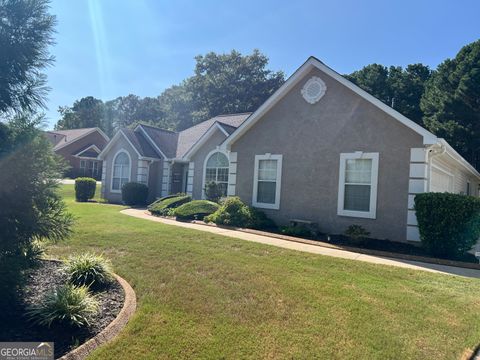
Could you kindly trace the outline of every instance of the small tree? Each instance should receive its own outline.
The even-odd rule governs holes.
[[[222,190],[220,186],[216,183],[212,181],[206,184],[204,189],[207,200],[218,203],[220,200],[224,195]]]
[[[85,202],[89,200],[94,198],[96,190],[96,180],[92,178],[86,177],[82,177],[75,180],[75,193],[76,201],[81,202]]]

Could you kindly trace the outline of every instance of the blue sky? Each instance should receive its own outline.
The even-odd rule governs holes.
[[[480,38],[479,0],[449,1],[445,0],[429,1],[417,0],[389,1],[381,0],[357,1],[351,0],[309,1],[297,0],[283,1],[239,0],[235,1],[83,0],[52,0],[50,11],[58,17],[56,44],[52,49],[57,61],[47,72],[50,88],[47,115],[50,128],[57,121],[57,106],[71,105],[74,100],[90,95],[107,100],[132,93],[141,96],[157,96],[165,89],[191,75],[195,64],[194,56],[211,51],[226,52],[235,49],[246,54],[257,48],[269,57],[271,70],[284,70],[288,76],[312,54],[340,73],[348,73],[374,62],[389,65],[404,65],[421,62],[434,68],[445,58],[454,56],[462,46]]]

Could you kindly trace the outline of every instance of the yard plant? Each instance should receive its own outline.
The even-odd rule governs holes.
[[[70,282],[74,285],[83,286],[83,285],[94,288],[101,288],[111,283],[114,278],[110,261],[103,256],[88,252],[83,254],[75,255],[69,257],[62,266],[62,270],[68,275]]]
[[[133,206],[138,205],[144,205],[147,203],[148,193],[148,189],[147,185],[141,183],[135,182],[129,182],[124,184],[122,188],[122,198],[123,202],[127,205]]]
[[[96,185],[96,180],[92,178],[86,177],[81,177],[76,179],[75,180],[75,192],[76,200],[80,202],[85,202],[95,197]]]
[[[215,212],[220,206],[216,203],[211,201],[205,200],[193,200],[195,201],[188,202],[182,205],[175,209],[174,214],[178,220],[203,220],[204,217],[209,215]]]
[[[170,213],[170,210],[178,207],[186,203],[191,201],[193,199],[189,195],[181,194],[176,196],[170,196],[160,199],[149,205],[148,210],[154,215],[161,216],[165,216]]]
[[[424,193],[415,196],[415,207],[422,245],[429,252],[437,256],[456,258],[460,257],[474,246],[480,235],[480,199],[475,197],[464,195],[448,193]]]
[[[31,320],[37,324],[49,327],[53,324],[57,324],[69,326],[83,327],[89,325],[89,318],[98,311],[98,302],[93,295],[89,293],[88,287],[84,286],[76,286],[71,284],[67,284],[50,291],[38,304],[29,306],[27,314]]]

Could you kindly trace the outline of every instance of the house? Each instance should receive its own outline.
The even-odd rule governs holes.
[[[65,175],[74,178],[81,176],[85,176],[92,177],[96,179],[101,179],[102,162],[96,158],[105,147],[109,141],[109,137],[99,128],[84,128],[80,129],[46,131],[45,135],[52,144],[55,153],[62,156],[66,161],[70,167]]]
[[[374,238],[405,242],[419,242],[417,222],[413,208],[415,194],[429,191],[462,193],[478,196],[480,174],[447,143],[358,87],[312,56],[263,104],[253,114],[238,114],[218,116],[180,132],[173,132],[139,124],[134,130],[120,130],[98,157],[103,160],[102,185],[103,196],[111,201],[121,202],[121,186],[128,181],[142,182],[149,186],[152,198],[185,191],[197,199],[204,197],[203,189],[206,182],[215,181],[223,187],[225,196],[238,196],[247,203],[262,210],[279,224],[298,219],[317,223],[321,231],[328,233],[343,233],[349,225],[358,224],[368,230]]]

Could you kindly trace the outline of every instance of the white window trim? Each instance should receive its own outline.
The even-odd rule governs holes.
[[[203,177],[202,182],[201,197],[202,199],[206,199],[205,189],[206,183],[206,173],[207,163],[211,156],[216,153],[219,152],[225,155],[230,165],[229,154],[225,151],[221,149],[217,148],[208,153],[204,160],[203,169]],[[228,193],[228,181],[227,183],[227,195]],[[227,175],[230,177],[230,174]]]
[[[110,192],[113,193],[121,193],[121,189],[117,190],[113,189],[114,169],[115,160],[120,153],[124,153],[128,156],[129,160],[129,164],[128,181],[129,183],[131,180],[132,164],[132,160],[130,154],[123,148],[118,151],[115,154],[112,161],[111,175],[110,184]]]
[[[254,181],[253,185],[252,202],[252,206],[259,208],[279,210],[280,208],[281,183],[282,175],[282,163],[283,155],[277,154],[272,154],[268,153],[264,155],[255,155]],[[275,200],[275,204],[266,203],[262,203],[257,201],[258,184],[258,175],[259,161],[262,160],[277,160],[277,174]]]
[[[378,180],[378,175],[379,153],[365,153],[360,151],[353,153],[341,153],[340,156],[339,177],[338,194],[338,201],[337,214],[341,216],[376,219],[377,196]],[[345,177],[346,161],[350,159],[372,159],[370,205],[370,211],[367,212],[363,211],[359,211],[345,210],[344,207],[345,185]]]

